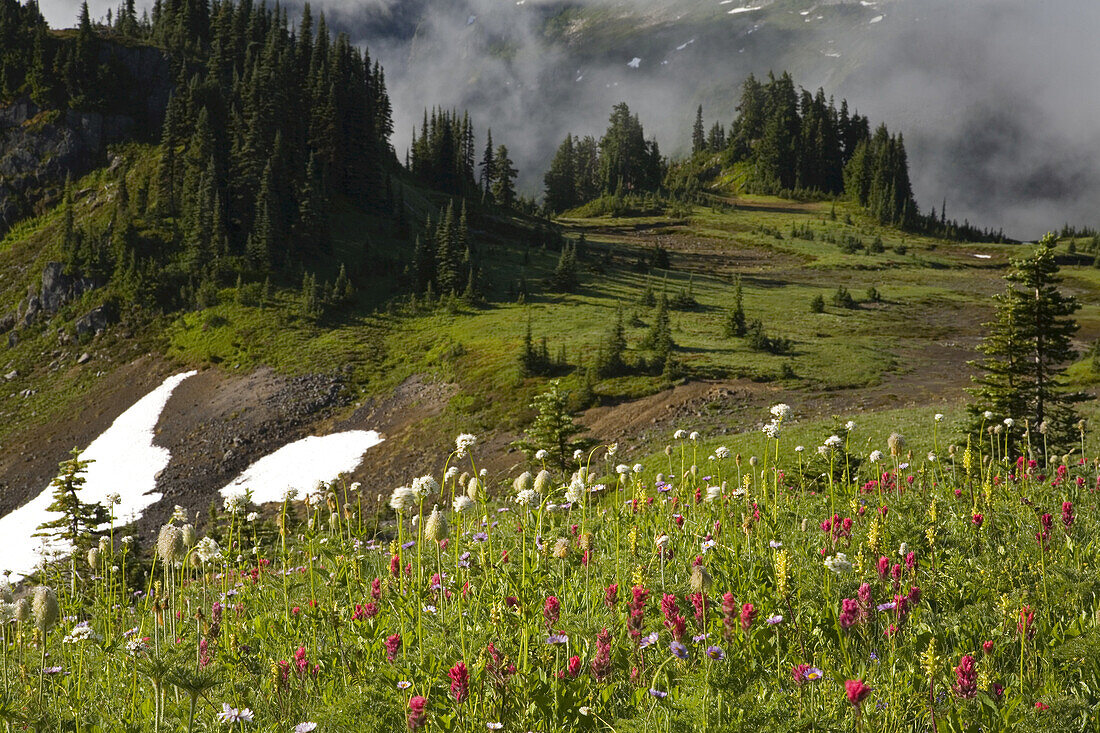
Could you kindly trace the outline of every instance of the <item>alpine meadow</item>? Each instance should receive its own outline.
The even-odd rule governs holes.
[[[1025,0],[122,0],[0,0],[0,719],[5,731],[531,732],[535,733],[1100,731],[1100,156],[1096,156],[1100,5],[1072,0],[1039,10]]]

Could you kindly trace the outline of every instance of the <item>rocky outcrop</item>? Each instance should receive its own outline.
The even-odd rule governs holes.
[[[86,292],[100,286],[94,279],[66,275],[62,264],[58,262],[49,262],[43,272],[40,290],[36,291],[32,288],[14,316],[14,323],[27,327],[40,318],[52,316],[67,304],[78,298]],[[0,319],[5,322],[13,317],[9,315]]]
[[[81,339],[97,335],[104,331],[107,327],[117,319],[114,309],[107,305],[102,305],[93,309],[76,320],[74,325],[76,336]]]
[[[100,60],[119,75],[118,87],[126,91],[117,99],[112,99],[110,108],[102,111],[43,110],[26,97],[0,110],[0,238],[20,219],[36,213],[59,197],[67,176],[78,177],[106,163],[108,145],[135,139],[157,139],[172,86],[169,64],[160,51],[150,47],[132,47],[105,42],[100,49]]]

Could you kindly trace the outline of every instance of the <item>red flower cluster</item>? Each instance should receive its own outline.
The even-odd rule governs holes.
[[[849,702],[858,708],[866,697],[870,694],[872,688],[865,684],[860,678],[856,680],[847,680],[845,683],[846,694]]]
[[[632,588],[632,599],[628,607],[629,615],[627,624],[630,635],[636,640],[641,636],[643,630],[645,606],[650,592],[639,585]]]
[[[415,696],[410,699],[408,706],[409,710],[407,719],[407,723],[409,730],[415,731],[427,725],[427,717],[426,708],[427,700],[422,696]]]
[[[450,692],[456,703],[461,704],[469,697],[469,676],[467,668],[464,662],[459,661],[449,670],[448,675],[451,681]]]
[[[603,682],[610,674],[612,667],[610,644],[611,642],[611,633],[604,627],[597,636],[596,643],[596,653],[590,665],[593,676],[598,682]]]
[[[379,609],[376,603],[372,602],[368,602],[365,604],[355,604],[355,609],[352,617],[353,621],[361,621],[374,618],[378,614]]]
[[[1065,528],[1068,531],[1071,527],[1075,519],[1072,502],[1066,500],[1062,505],[1062,521]]]
[[[722,600],[724,635],[727,639],[731,638],[735,624],[735,620],[738,612],[738,608],[736,600],[732,593],[728,592],[723,595]]]
[[[756,611],[752,603],[747,603],[742,606],[740,617],[740,622],[742,630],[746,632],[749,630],[756,616]]]
[[[962,699],[973,699],[977,693],[977,675],[974,658],[968,654],[962,657],[959,664],[955,669],[956,681],[952,688],[956,695]]]
[[[675,594],[665,594],[662,599],[661,604],[661,609],[664,616],[664,625],[672,634],[673,638],[677,641],[682,641],[686,630],[686,621],[680,614]]]
[[[397,653],[400,649],[402,644],[402,640],[400,634],[395,633],[386,638],[384,644],[387,656],[387,661],[392,662],[395,660]]]
[[[560,614],[560,602],[556,596],[550,596],[546,598],[544,605],[544,616],[547,626],[551,627],[558,622]]]

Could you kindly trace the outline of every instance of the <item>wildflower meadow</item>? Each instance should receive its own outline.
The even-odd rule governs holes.
[[[939,415],[931,416],[933,445],[909,445],[902,429],[865,456],[852,449],[853,422],[811,447],[791,445],[783,435],[793,417],[787,405],[774,406],[755,455],[737,455],[696,433],[677,431],[664,452],[634,466],[615,444],[577,451],[564,471],[541,450],[530,472],[498,477],[479,469],[477,438],[462,434],[436,474],[383,493],[381,514],[369,509],[379,490],[342,481],[259,508],[243,493],[198,518],[179,511],[146,554],[117,528],[86,552],[44,570],[37,585],[4,590],[0,714],[7,730],[506,731],[901,731],[1096,730],[1100,724],[1100,607],[1097,596],[1097,462],[1080,454],[1049,454],[1041,433],[988,414],[979,439],[948,446]]]

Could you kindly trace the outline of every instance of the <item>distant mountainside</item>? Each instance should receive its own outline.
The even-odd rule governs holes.
[[[819,86],[864,113],[904,130],[914,162],[914,185],[919,201],[947,202],[950,213],[982,225],[1002,226],[1017,236],[1033,237],[1064,221],[1095,224],[1094,203],[1100,192],[1100,133],[1090,121],[1090,99],[1100,97],[1100,81],[1081,72],[1100,65],[1100,54],[1084,29],[1100,25],[1100,5],[1082,0],[1044,5],[1017,0],[841,0],[669,0],[560,2],[475,0],[345,0],[312,4],[325,9],[335,26],[370,44],[386,65],[395,109],[395,145],[400,153],[422,108],[417,95],[424,93],[446,106],[476,110],[474,121],[524,145],[514,145],[523,188],[534,193],[555,145],[568,132],[588,134],[603,128],[610,106],[624,100],[645,119],[666,153],[684,153],[691,133],[684,121],[699,103],[709,119],[733,119],[739,82],[748,74],[786,69],[812,92]]]

